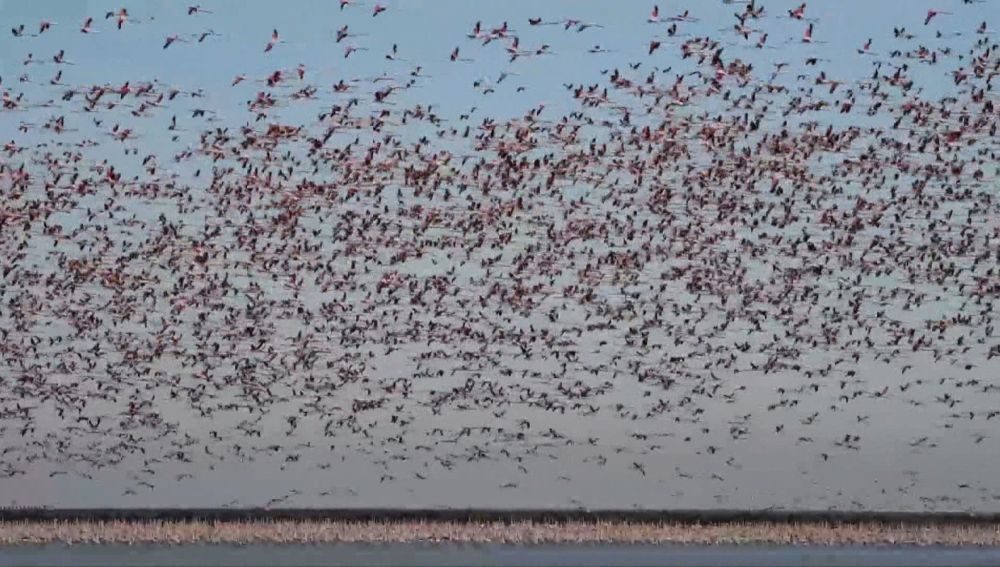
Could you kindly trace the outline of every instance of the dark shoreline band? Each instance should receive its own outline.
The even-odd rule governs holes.
[[[266,509],[262,508],[26,508],[0,508],[0,521],[265,521],[288,520],[313,521],[387,521],[484,522],[526,522],[549,523],[582,522],[675,523],[733,523],[744,522],[793,523],[864,523],[949,525],[1000,524],[1000,512],[918,512],[896,511],[775,510],[625,510],[605,509],[597,510],[575,509],[556,510],[544,509],[431,509],[363,508]]]

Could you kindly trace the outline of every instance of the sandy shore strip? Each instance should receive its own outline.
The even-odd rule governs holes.
[[[592,522],[488,522],[288,520],[233,521],[108,521],[66,520],[44,521],[0,521],[0,545],[59,543],[80,544],[180,544],[203,543],[237,544],[284,543],[394,543],[439,542],[529,544],[603,543],[649,544],[666,543],[701,544],[903,545],[1000,546],[1000,524],[890,524],[878,522],[842,523],[817,522],[785,523],[762,522],[690,523],[644,523],[604,521]]]

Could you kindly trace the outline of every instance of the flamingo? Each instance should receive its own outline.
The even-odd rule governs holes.
[[[509,31],[508,24],[505,20],[501,27],[495,28],[491,30],[489,35],[486,40],[486,44],[493,39],[498,38],[506,38]]]
[[[40,35],[50,29],[50,27],[56,23],[44,20],[40,22],[39,27],[38,35]]]
[[[345,49],[344,59],[348,58],[351,54],[357,51],[367,51],[367,48],[351,46],[347,46]]]
[[[505,50],[510,54],[516,56],[519,50],[519,37],[514,37],[510,45]]]
[[[272,33],[271,37],[266,46],[264,50],[265,53],[270,52],[277,43],[281,42],[277,29],[274,29]]]
[[[796,8],[788,11],[788,14],[790,18],[799,20],[803,19],[806,7],[806,3],[803,3]]]
[[[209,14],[213,13],[211,11],[203,9],[200,5],[192,5],[187,8],[187,12],[188,16],[193,15],[200,13]]]
[[[871,54],[870,50],[872,42],[872,38],[868,38],[867,40],[862,47],[863,48],[858,49],[858,53],[861,54]]]
[[[694,18],[689,15],[689,10],[685,10],[682,14],[668,18],[668,21],[675,22],[695,22],[699,19]]]
[[[578,33],[592,27],[595,28],[603,28],[603,26],[599,24],[591,22],[584,23],[579,23],[576,30]]]
[[[518,73],[510,72],[501,72],[496,82],[498,84],[502,83],[504,80],[510,76],[516,76],[520,75]]]
[[[213,30],[210,29],[206,31],[199,34],[198,42],[200,43],[204,42],[205,39],[210,36],[218,36],[222,35],[217,33]]]
[[[659,23],[660,21],[659,9],[658,5],[654,5],[651,14],[647,19],[647,22],[652,23]]]
[[[119,88],[113,91],[120,95],[120,98],[124,99],[126,95],[132,92],[130,82],[126,80],[126,82],[122,84]]]
[[[391,52],[385,55],[385,59],[393,61],[398,61],[405,62],[406,60],[398,57],[398,46],[394,43],[392,46]]]
[[[648,51],[648,55],[652,55],[656,50],[660,48],[661,44],[661,42],[656,40],[652,40],[649,44]]]
[[[67,61],[64,59],[65,51],[61,49],[58,53],[53,56],[53,62],[60,65],[64,64],[71,65],[72,63]]]
[[[81,33],[91,33],[94,31],[92,30],[93,18],[89,16],[84,22],[80,30]]]
[[[284,77],[282,70],[276,70],[266,79],[266,83],[268,87],[274,87],[282,81]]]
[[[167,36],[164,43],[163,48],[165,50],[171,45],[176,42],[187,42],[188,40],[182,37],[177,34],[172,34]]]
[[[813,31],[813,25],[814,24],[810,23],[804,33],[802,39],[802,43],[812,43],[813,41],[812,35]]]
[[[928,9],[924,22],[925,26],[929,24],[932,19],[939,15],[950,15],[952,12],[943,11],[935,9]]]
[[[450,61],[454,62],[459,61],[468,62],[472,59],[462,58],[459,57],[459,47],[455,47],[452,51],[450,55]]]
[[[389,8],[381,4],[376,3],[374,7],[372,16],[375,17],[380,13],[385,11]]]
[[[117,20],[117,27],[120,31],[122,29],[129,16],[126,8],[122,7],[119,11],[116,16]]]

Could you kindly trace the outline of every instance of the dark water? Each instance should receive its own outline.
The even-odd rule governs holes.
[[[638,546],[595,545],[561,546],[452,545],[410,544],[380,545],[342,544],[338,545],[254,545],[250,546],[212,545],[157,546],[91,545],[68,546],[62,545],[11,547],[0,551],[0,565],[90,566],[219,565],[256,565],[279,566],[347,565],[478,566],[500,565],[523,566],[563,565],[568,566],[731,566],[869,565],[878,566],[972,566],[1000,564],[1000,548],[727,546],[644,545]]]

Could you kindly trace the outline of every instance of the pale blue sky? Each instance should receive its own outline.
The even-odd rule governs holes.
[[[475,104],[487,115],[520,112],[541,102],[557,108],[568,101],[562,83],[596,82],[597,71],[643,61],[642,76],[653,66],[682,68],[677,48],[666,45],[650,58],[645,55],[651,37],[664,36],[667,25],[645,22],[654,2],[547,1],[387,0],[388,10],[373,19],[369,2],[340,11],[336,0],[280,2],[200,0],[213,14],[186,15],[187,2],[162,1],[126,2],[130,12],[139,21],[119,33],[103,13],[119,9],[121,2],[62,0],[25,1],[3,0],[0,9],[5,28],[0,37],[0,69],[6,90],[31,92],[30,86],[16,83],[19,75],[26,71],[47,88],[55,65],[21,65],[27,53],[47,61],[61,48],[76,65],[64,67],[63,83],[76,84],[136,82],[156,78],[185,89],[203,88],[208,94],[204,106],[217,107],[236,121],[244,118],[234,105],[250,98],[262,85],[249,82],[232,89],[229,84],[238,73],[258,80],[274,70],[306,65],[314,83],[326,87],[340,79],[371,77],[387,73],[406,78],[412,66],[419,63],[431,78],[398,98],[435,104],[445,114],[464,111]],[[873,37],[873,51],[880,53],[903,44],[892,39],[893,26],[905,26],[919,37],[906,45],[948,45],[953,39],[932,37],[935,31],[971,33],[989,11],[989,4],[964,5],[958,0],[829,0],[808,3],[807,15],[816,19],[815,45],[802,45],[799,40],[807,23],[780,17],[798,2],[776,0],[763,3],[770,16],[754,24],[769,34],[768,45],[779,48],[759,50],[736,44],[731,28],[742,5],[714,1],[659,3],[665,17],[688,9],[701,21],[681,24],[679,33],[727,40],[727,57],[738,56],[755,63],[762,75],[774,61],[788,61],[790,74],[803,73],[801,63],[809,54],[829,59],[810,72],[824,68],[831,77],[857,79],[870,75],[873,57],[855,53],[866,38]],[[483,46],[465,37],[478,19],[487,27],[508,21],[526,50],[548,42],[556,55],[522,59],[510,64],[502,45]],[[557,26],[530,26],[526,20],[533,15],[550,21],[572,18],[604,25],[580,33]],[[202,43],[176,44],[163,51],[163,39],[170,34],[194,34],[209,29],[221,34]],[[33,32],[42,18],[59,24],[39,38],[14,38],[7,28],[22,22]],[[515,72],[492,95],[483,96],[472,87],[477,78],[496,81],[502,71]],[[951,8],[956,14],[940,17],[925,28],[922,22],[928,7]],[[265,55],[262,51],[274,27],[286,42]],[[352,33],[367,34],[335,44],[335,30],[346,23]],[[96,34],[79,34],[80,24],[87,15],[95,17]],[[384,60],[394,42],[408,63]],[[343,48],[349,43],[370,49],[343,59]],[[456,45],[469,63],[451,63],[447,56]],[[586,51],[597,44],[612,53],[591,54]],[[914,77],[930,76],[915,64]],[[0,124],[9,125],[10,116],[0,115]]]

